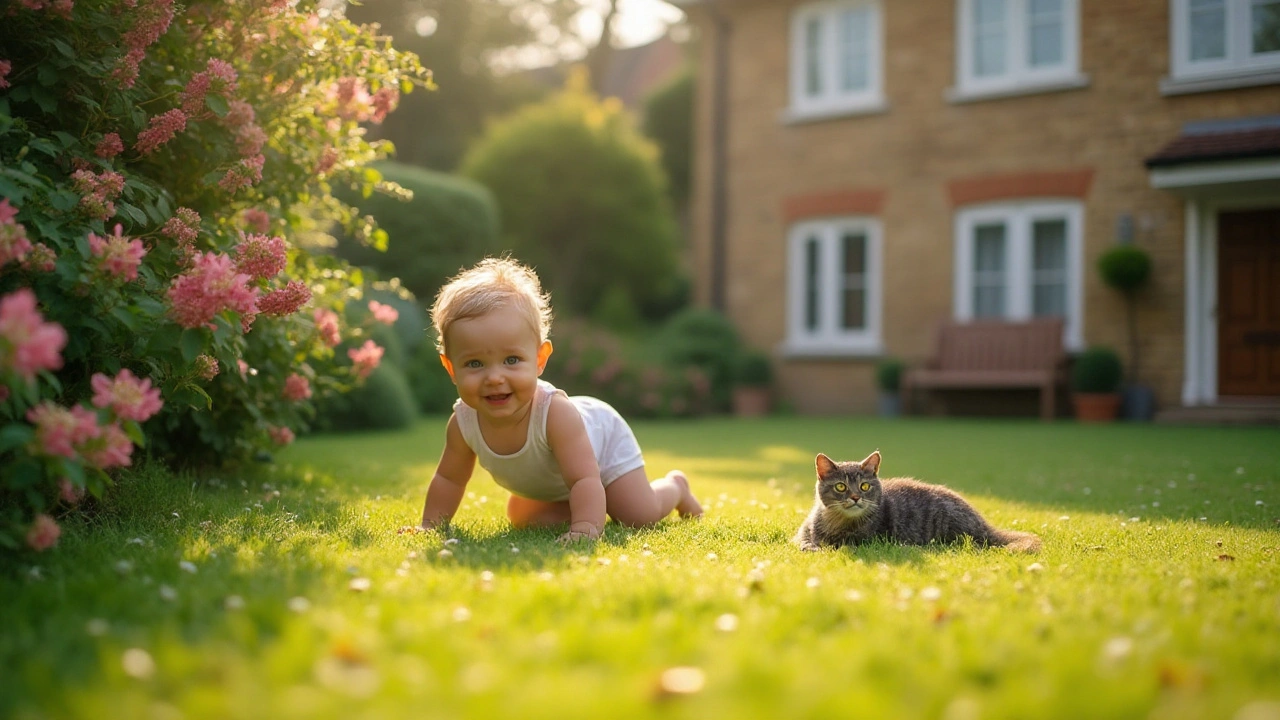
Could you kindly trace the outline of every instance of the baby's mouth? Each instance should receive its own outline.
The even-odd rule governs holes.
[[[487,403],[494,404],[503,404],[511,397],[511,393],[507,393],[503,394],[499,394],[484,396]]]

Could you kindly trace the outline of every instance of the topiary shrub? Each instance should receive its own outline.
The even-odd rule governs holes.
[[[1071,386],[1074,391],[1081,393],[1115,393],[1119,391],[1123,377],[1122,365],[1118,354],[1109,347],[1096,346],[1087,349],[1076,357],[1071,368]]]
[[[880,360],[876,366],[876,385],[879,390],[890,393],[897,393],[901,386],[901,377],[905,368],[905,363],[898,358],[888,357]]]
[[[338,192],[340,198],[353,204],[362,215],[372,216],[386,233],[385,247],[380,250],[378,243],[366,243],[349,233],[339,237],[335,254],[353,264],[374,269],[381,278],[395,278],[416,297],[430,301],[448,278],[486,256],[497,254],[503,250],[499,237],[499,214],[493,195],[482,185],[466,178],[393,162],[381,162],[374,167],[384,182],[395,183],[386,191],[364,195],[352,191]]]
[[[623,288],[646,319],[670,307],[670,297],[682,291],[677,230],[654,145],[634,130],[630,118],[616,98],[602,101],[588,91],[584,77],[576,75],[566,90],[545,101],[529,105],[493,125],[471,149],[462,165],[462,173],[488,186],[499,203],[505,243],[518,259],[536,268],[562,316],[588,316],[612,286]]]
[[[734,384],[743,387],[769,387],[773,380],[773,370],[770,357],[766,354],[757,350],[747,350],[737,356],[734,367]]]
[[[1125,293],[1131,293],[1143,287],[1150,276],[1152,268],[1151,258],[1145,250],[1133,245],[1115,245],[1098,257],[1098,265],[1099,273],[1108,286]]]
[[[695,367],[705,373],[711,385],[711,396],[714,407],[720,410],[728,409],[733,382],[734,363],[739,351],[740,341],[736,330],[727,318],[715,311],[703,308],[689,308],[673,316],[660,330],[658,340],[666,362],[676,368]]]

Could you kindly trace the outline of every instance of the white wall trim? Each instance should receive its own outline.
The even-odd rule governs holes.
[[[1193,163],[1169,167],[1158,167],[1150,169],[1148,175],[1152,187],[1159,189],[1170,189],[1191,188],[1228,183],[1280,179],[1280,158],[1267,158],[1254,160],[1224,161]]]

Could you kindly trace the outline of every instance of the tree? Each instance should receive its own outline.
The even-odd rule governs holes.
[[[496,122],[466,156],[461,172],[487,186],[497,199],[508,245],[522,261],[535,265],[562,313],[587,315],[613,286],[622,286],[643,313],[652,316],[670,309],[672,296],[682,291],[675,227],[655,146],[638,133],[617,99],[601,100],[588,90],[584,72],[579,69],[563,92]]]

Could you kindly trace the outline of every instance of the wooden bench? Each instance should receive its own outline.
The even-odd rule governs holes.
[[[1040,393],[1040,414],[1043,421],[1055,418],[1055,399],[1058,387],[1065,382],[1066,357],[1062,339],[1064,325],[1061,318],[1044,318],[1021,322],[987,321],[947,322],[939,329],[935,356],[922,366],[904,371],[900,388],[903,413],[910,414],[912,395],[915,390],[952,389],[1038,389]]]

